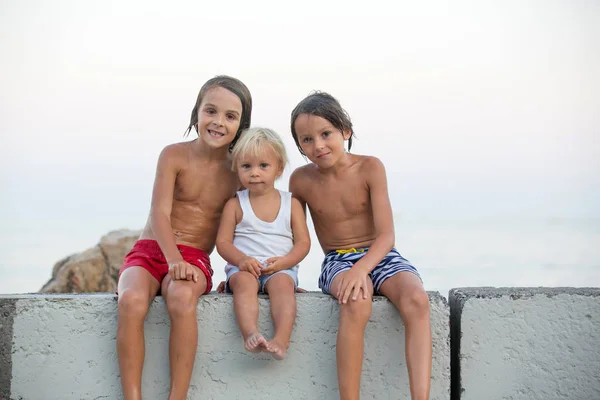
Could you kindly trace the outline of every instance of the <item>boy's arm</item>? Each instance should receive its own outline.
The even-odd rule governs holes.
[[[291,192],[293,197],[299,201],[303,211],[306,215],[306,203],[302,195],[302,188],[301,184],[302,176],[302,169],[298,168],[291,174],[289,182],[289,192]]]
[[[375,157],[371,157],[365,168],[367,172],[367,183],[369,188],[376,238],[369,248],[367,254],[358,261],[353,268],[357,266],[365,269],[368,274],[378,265],[394,246],[395,241],[395,237],[393,221],[393,215],[388,193],[386,174],[383,163]]]
[[[238,197],[228,200],[222,213],[219,228],[217,235],[216,242],[217,251],[222,258],[230,264],[236,266],[241,270],[246,270],[256,276],[260,275],[261,264],[256,259],[249,257],[245,254],[237,249],[233,244],[233,239],[236,226],[241,219],[241,210]]]
[[[151,202],[150,221],[153,234],[157,241],[169,265],[182,261],[183,259],[177,248],[176,243],[171,224],[171,215],[176,178],[180,170],[179,159],[177,152],[179,149],[173,146],[167,146],[162,150],[158,161]]]
[[[366,180],[369,190],[376,237],[366,254],[355,264],[345,276],[340,286],[339,292],[335,295],[341,303],[346,303],[348,299],[352,296],[352,300],[356,300],[361,288],[366,299],[366,280],[367,275],[375,268],[394,246],[395,237],[392,211],[388,193],[385,169],[382,162],[378,159],[374,157],[370,157],[365,164],[363,168],[367,175]]]
[[[293,235],[293,239],[294,245],[288,254],[282,257],[273,257],[266,260],[268,266],[262,269],[262,273],[269,274],[282,270],[288,269],[296,265],[306,257],[310,249],[310,237],[306,221],[304,210],[300,202],[296,198],[292,198],[291,209],[291,227]]]

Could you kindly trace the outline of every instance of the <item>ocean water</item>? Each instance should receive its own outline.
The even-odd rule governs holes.
[[[549,286],[600,287],[600,219],[524,218],[416,218],[395,214],[396,249],[420,271],[426,290],[437,291],[446,296],[450,288],[472,286]],[[35,293],[50,277],[52,267],[60,258],[93,247],[108,230],[98,223],[81,226],[77,229],[57,230],[55,226],[20,226],[16,228],[4,225],[0,231],[0,293]],[[323,255],[311,225],[312,250],[301,264],[299,272],[300,286],[308,290],[318,290],[317,281]],[[211,256],[213,266],[215,286],[224,278],[224,262],[215,251]],[[129,229],[140,229],[134,225]]]

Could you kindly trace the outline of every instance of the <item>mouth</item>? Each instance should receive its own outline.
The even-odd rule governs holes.
[[[329,152],[327,153],[317,155],[317,158],[323,158],[329,155],[330,154],[332,153]]]
[[[217,138],[221,138],[225,136],[225,134],[217,131],[211,130],[209,128],[208,132],[210,136]]]

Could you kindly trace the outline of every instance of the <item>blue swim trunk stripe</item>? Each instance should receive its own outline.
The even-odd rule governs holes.
[[[336,250],[331,251],[327,253],[321,267],[321,273],[319,279],[319,286],[325,294],[330,294],[331,285],[335,277],[340,273],[349,269],[368,252],[368,248],[360,249],[356,252],[340,253]],[[375,293],[379,295],[379,290],[381,286],[386,280],[400,272],[411,272],[421,279],[420,275],[416,269],[410,262],[400,255],[398,251],[394,248],[387,254],[377,266],[373,269],[369,275],[373,283]]]

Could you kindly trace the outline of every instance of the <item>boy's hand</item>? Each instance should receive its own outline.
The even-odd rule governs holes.
[[[217,293],[221,294],[225,293],[225,281],[221,281],[218,286],[216,290]]]
[[[178,261],[169,263],[169,274],[172,280],[184,280],[196,282],[198,281],[198,268],[194,266],[183,260]]]
[[[354,301],[357,300],[362,289],[363,300],[367,298],[367,287],[368,272],[354,266],[343,276],[336,296],[338,299],[339,304],[346,304],[350,298]]]
[[[249,272],[258,279],[259,275],[261,275],[262,264],[256,259],[252,257],[247,256],[241,260],[238,267],[241,271],[245,271]]]
[[[288,268],[284,265],[284,261],[282,256],[279,256],[275,257],[271,257],[264,262],[268,265],[262,269],[262,274],[272,274],[279,271],[283,270]]]

